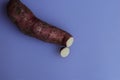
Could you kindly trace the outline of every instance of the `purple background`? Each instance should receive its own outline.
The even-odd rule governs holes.
[[[71,48],[71,54],[66,58],[61,58],[58,53],[59,46],[57,46],[53,44],[45,43],[41,41],[34,38],[32,38],[21,33],[15,25],[11,22],[6,13],[6,4],[9,0],[0,0],[0,80],[120,80],[120,0],[20,0],[25,4],[33,11],[36,16],[45,21],[51,24],[59,27],[73,34],[75,41],[72,47]]]

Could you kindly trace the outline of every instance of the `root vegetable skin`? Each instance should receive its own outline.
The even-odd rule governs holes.
[[[45,41],[45,42],[54,43],[62,46],[69,47],[72,45],[74,39],[73,39],[72,35],[65,31],[49,24],[39,19],[35,16],[34,15],[31,10],[24,5],[20,0],[10,0],[8,3],[7,7],[7,11],[8,15],[10,18],[18,27],[22,32],[30,36],[32,36],[38,39]],[[64,52],[65,54],[65,51],[63,51],[66,50],[68,51],[68,48],[65,48],[64,50],[60,52]]]

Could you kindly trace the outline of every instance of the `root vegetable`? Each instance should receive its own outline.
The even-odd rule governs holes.
[[[69,54],[70,53],[70,49],[67,47],[63,48],[62,48],[60,52],[61,57],[67,57]]]
[[[65,48],[61,50],[61,56],[63,57],[67,56],[69,52],[69,48],[66,47],[70,47],[72,44],[74,40],[72,36],[72,35],[65,31],[61,29],[47,23],[37,18],[27,6],[26,6],[19,0],[10,0],[7,6],[7,11],[8,15],[10,18],[18,27],[23,33],[36,38],[46,42],[53,43],[63,46],[65,46]]]

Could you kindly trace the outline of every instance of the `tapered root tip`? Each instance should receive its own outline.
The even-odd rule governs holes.
[[[66,47],[70,47],[73,43],[74,42],[74,38],[72,37],[71,37],[67,40],[66,45]]]
[[[69,55],[70,51],[70,49],[66,47],[64,48],[60,51],[61,58],[62,57],[67,57]]]

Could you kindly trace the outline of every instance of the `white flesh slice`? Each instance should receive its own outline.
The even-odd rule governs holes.
[[[64,48],[60,51],[61,58],[62,57],[67,57],[69,55],[70,51],[71,50],[67,47],[66,47]]]
[[[72,37],[71,37],[67,40],[66,45],[66,47],[70,47],[73,43],[74,42],[74,38]]]

